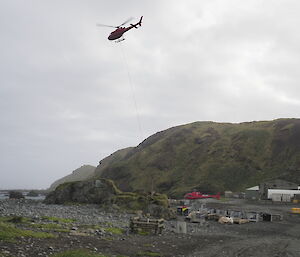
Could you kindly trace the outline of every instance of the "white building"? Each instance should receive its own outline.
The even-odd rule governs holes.
[[[277,201],[290,202],[292,198],[296,195],[300,195],[300,190],[294,190],[276,189],[268,189],[268,199],[272,199],[273,201]]]

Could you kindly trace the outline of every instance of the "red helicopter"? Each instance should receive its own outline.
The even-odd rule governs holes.
[[[192,193],[188,193],[184,195],[184,198],[187,199],[200,199],[211,198],[215,198],[219,200],[220,198],[220,193],[215,194],[217,195],[207,194],[203,194],[200,192],[190,192]]]
[[[134,24],[130,24],[130,26],[128,27],[121,27],[133,19],[131,18],[122,23],[121,25],[117,26],[113,26],[101,24],[97,24],[97,26],[112,27],[117,29],[112,32],[111,32],[108,38],[108,40],[118,40],[114,42],[120,42],[126,39],[122,37],[124,33],[128,31],[133,28],[137,28],[142,25],[142,20],[143,16],[142,15],[138,23]]]

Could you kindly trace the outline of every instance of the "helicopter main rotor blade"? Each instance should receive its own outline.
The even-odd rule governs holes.
[[[97,23],[96,26],[103,27],[108,27],[117,28],[119,27],[109,25],[101,24]]]
[[[124,22],[117,27],[119,27],[124,25],[133,19],[133,17],[128,18],[125,22]]]

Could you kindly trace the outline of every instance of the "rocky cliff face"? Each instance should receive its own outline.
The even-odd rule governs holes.
[[[151,136],[136,147],[127,150],[118,155],[118,158],[104,166],[101,161],[95,172],[96,177],[112,179],[121,190],[128,191],[142,191],[147,192],[153,190],[173,196],[181,197],[185,192],[195,189],[206,192],[210,191],[214,192],[228,190],[237,191],[256,185],[266,179],[280,178],[300,183],[300,119],[279,119],[272,121],[250,122],[237,124],[206,122],[197,122],[168,129]]]

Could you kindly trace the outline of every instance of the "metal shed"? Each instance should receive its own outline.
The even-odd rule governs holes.
[[[268,194],[269,189],[275,189],[294,190],[298,190],[298,184],[280,179],[273,179],[275,180],[271,180],[260,183],[259,188],[259,190],[260,198],[265,200],[269,199]]]
[[[259,186],[253,186],[255,187],[248,188],[246,189],[245,194],[245,198],[249,200],[258,200],[260,195],[259,192]]]

